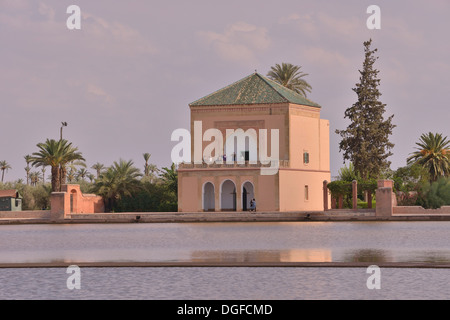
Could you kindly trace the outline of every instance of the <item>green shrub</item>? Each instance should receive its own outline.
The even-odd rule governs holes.
[[[368,202],[362,201],[358,201],[357,206],[358,208],[367,209],[368,209]],[[376,208],[376,201],[374,200],[372,200],[372,207],[373,209]]]
[[[157,183],[152,183],[145,181],[141,183],[141,189],[130,196],[123,197],[122,199],[118,200],[114,209],[115,212],[176,212],[178,209],[177,195],[168,188],[165,184]]]
[[[416,204],[428,209],[435,209],[445,206],[450,205],[450,177],[445,178],[443,177],[432,183],[425,183],[420,186],[419,191],[418,199]]]

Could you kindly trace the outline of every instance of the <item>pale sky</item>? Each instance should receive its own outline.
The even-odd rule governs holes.
[[[58,139],[62,120],[69,123],[62,134],[83,153],[89,167],[97,161],[109,165],[120,158],[131,160],[142,170],[144,161],[142,153],[152,153],[150,161],[159,167],[171,165],[170,153],[176,142],[170,142],[171,133],[178,128],[189,128],[189,103],[257,71],[265,76],[272,65],[283,62],[301,65],[313,90],[308,97],[322,106],[321,117],[330,121],[332,177],[344,163],[337,147],[341,138],[333,132],[348,127],[343,112],[357,100],[352,89],[358,81],[363,59],[363,42],[371,38],[379,56],[375,66],[380,71],[382,102],[387,104],[385,117],[395,113],[393,121],[396,127],[391,138],[393,143],[392,170],[404,165],[421,134],[431,131],[450,136],[449,102],[450,98],[450,2],[446,0],[420,1],[381,1],[345,0],[341,1],[259,0],[220,1],[210,0],[139,1],[87,0],[0,0],[0,160],[7,160],[12,166],[4,180],[25,179],[23,156],[37,151],[36,144],[50,138]],[[377,4],[381,10],[381,30],[369,30],[366,26],[367,6]],[[66,25],[68,6],[73,4],[81,8],[81,30],[69,30]]]

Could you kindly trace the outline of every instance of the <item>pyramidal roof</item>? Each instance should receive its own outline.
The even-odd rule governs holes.
[[[257,73],[254,73],[232,84],[189,104],[191,106],[204,106],[227,105],[263,104],[291,103],[321,108],[320,105],[307,99],[301,95],[265,77]]]

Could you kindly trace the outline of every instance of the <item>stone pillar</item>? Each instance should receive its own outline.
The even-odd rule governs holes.
[[[395,196],[393,192],[393,180],[378,180],[378,187],[376,191],[376,217],[388,217],[392,216],[393,211],[393,207],[396,201]]]
[[[52,192],[50,198],[50,204],[51,208],[50,212],[51,220],[54,221],[64,220],[66,211],[66,203],[65,199],[66,193],[64,192]]]
[[[241,181],[240,176],[237,176],[236,179],[235,183],[236,193],[236,211],[238,212],[243,210],[242,202],[242,198]]]
[[[323,197],[324,211],[325,211],[329,209],[328,202],[328,187],[327,189],[328,182],[329,181],[325,180],[323,182]]]
[[[337,209],[337,200],[336,198],[332,196],[331,199],[331,209]]]
[[[352,205],[353,210],[357,210],[357,182],[358,181],[354,180],[352,182],[352,195],[353,207]]]
[[[371,191],[367,191],[367,198],[368,208],[371,209],[372,209],[372,193]]]
[[[221,211],[220,210],[220,185],[219,178],[216,176],[214,179],[214,187],[215,195],[214,193],[215,199],[215,212]]]
[[[343,195],[340,195],[338,201],[338,209],[343,209]]]

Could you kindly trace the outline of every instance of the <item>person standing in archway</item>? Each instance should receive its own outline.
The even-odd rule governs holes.
[[[255,212],[256,210],[256,201],[254,197],[250,202],[250,211]]]

